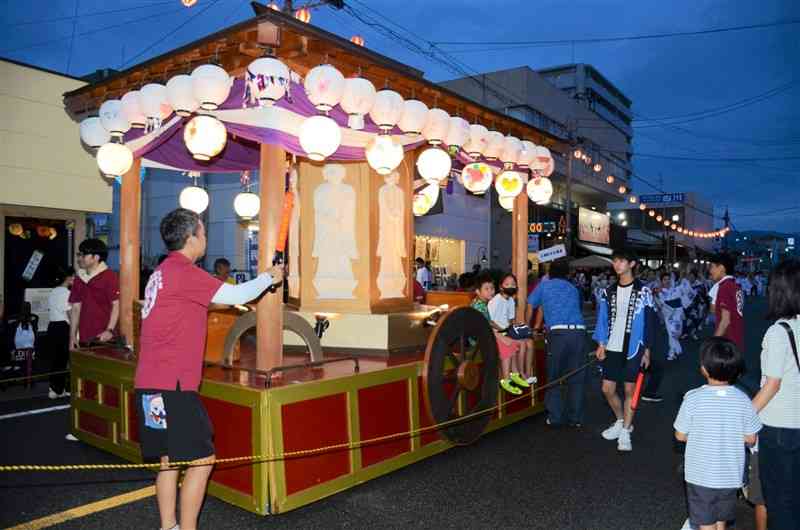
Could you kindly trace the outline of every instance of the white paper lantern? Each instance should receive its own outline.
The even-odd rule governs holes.
[[[110,134],[103,126],[99,118],[97,117],[91,117],[82,121],[79,126],[81,139],[89,148],[97,148],[109,142],[111,138]]]
[[[505,143],[505,137],[503,134],[496,131],[489,131],[487,138],[487,147],[483,155],[489,160],[497,160],[502,154]]]
[[[515,197],[521,192],[525,185],[522,175],[518,172],[508,170],[510,171],[505,171],[498,175],[495,181],[495,188],[499,196],[506,196]]]
[[[258,215],[260,210],[260,198],[257,194],[250,192],[242,192],[237,194],[234,200],[234,209],[238,216],[245,219],[252,219]]]
[[[550,177],[553,173],[555,168],[555,164],[554,160],[551,156],[547,161],[544,168],[541,171],[542,176],[546,177]]]
[[[289,68],[281,61],[273,57],[262,57],[251,62],[246,71],[245,76],[250,103],[257,103],[261,106],[271,106],[285,95],[290,85],[291,75]]]
[[[427,214],[436,203],[438,200],[440,192],[440,188],[438,184],[429,184],[418,192],[414,194],[412,201],[412,208],[414,216],[421,216]]]
[[[209,204],[209,196],[205,189],[195,186],[188,186],[182,190],[179,196],[179,203],[180,207],[190,210],[198,214],[200,214],[206,210]]]
[[[468,141],[470,137],[470,126],[468,122],[462,118],[457,116],[449,118],[448,130],[444,140],[444,142],[449,148],[451,154],[456,155],[462,146],[464,146]]]
[[[399,166],[403,159],[404,153],[403,147],[394,140],[392,136],[388,135],[380,135],[374,137],[367,145],[365,149],[366,157],[369,165],[378,173],[382,175],[386,175],[390,173]]]
[[[462,183],[466,189],[475,194],[482,194],[486,192],[492,184],[494,176],[490,166],[482,162],[474,162],[464,166],[461,175],[461,179]]]
[[[502,207],[507,211],[512,213],[514,202],[516,198],[513,196],[499,196],[498,201],[501,207]]]
[[[194,98],[193,81],[190,75],[181,74],[173,77],[166,83],[167,101],[176,114],[183,117],[189,116],[199,108],[199,102]]]
[[[227,140],[227,131],[223,123],[214,117],[206,115],[198,115],[191,119],[184,127],[184,143],[195,159],[206,161],[219,154],[225,147]]]
[[[392,129],[399,121],[402,116],[404,105],[404,101],[401,95],[391,90],[386,89],[377,91],[374,102],[369,114],[373,122],[382,130],[387,131]]]
[[[549,178],[543,177],[537,177],[530,180],[527,185],[527,194],[531,201],[541,205],[549,203],[553,193],[553,187]]]
[[[448,113],[443,110],[438,108],[429,110],[427,122],[423,131],[424,138],[432,145],[439,145],[445,141],[450,123],[450,117]]]
[[[536,145],[532,142],[525,140],[521,141],[521,150],[520,150],[517,162],[518,165],[523,168],[528,168],[534,160],[536,156]]]
[[[422,152],[419,156],[416,163],[419,172],[423,179],[430,183],[438,183],[447,178],[450,172],[452,164],[451,159],[448,153],[437,147],[429,147]]]
[[[151,83],[144,86],[140,91],[140,106],[147,119],[145,130],[148,132],[160,128],[164,119],[165,119],[172,113],[172,109],[167,100],[167,90],[164,85]]]
[[[467,154],[474,159],[476,159],[482,156],[488,146],[488,137],[489,131],[485,126],[478,124],[472,124],[470,127],[470,137],[465,147]]]
[[[552,157],[549,150],[545,147],[541,146],[536,146],[535,153],[535,160],[530,164],[530,168],[536,170],[543,171],[548,165],[549,161]]]
[[[345,84],[345,79],[339,70],[330,65],[326,64],[314,67],[308,73],[305,78],[304,85],[308,99],[316,106],[317,110],[325,112],[329,111],[340,102],[343,95]]]
[[[104,128],[110,133],[112,137],[122,137],[131,127],[129,120],[122,114],[122,104],[120,100],[113,99],[105,101],[100,107],[99,112],[99,117]]]
[[[413,99],[409,100],[405,100],[402,115],[398,125],[401,131],[411,136],[417,136],[421,134],[426,124],[429,110],[426,104],[418,100]]]
[[[226,71],[217,65],[207,64],[198,67],[191,73],[194,97],[200,104],[200,108],[207,110],[216,110],[228,98],[232,84],[232,80]]]
[[[123,144],[117,143],[106,143],[100,147],[97,153],[97,163],[100,170],[106,177],[114,177],[123,175],[129,171],[133,163],[133,154],[129,148]]]
[[[520,140],[513,136],[506,136],[504,140],[503,150],[500,158],[503,163],[508,166],[512,166],[518,162],[519,156],[522,149],[522,144]]]
[[[337,123],[332,119],[326,116],[319,115],[307,118],[300,127],[299,136],[299,141],[301,146],[311,160],[317,161],[321,161],[332,155],[339,147],[341,143],[341,131]]]
[[[138,90],[133,90],[123,95],[121,99],[122,109],[122,114],[129,122],[132,128],[145,128],[146,118],[141,109],[140,100],[140,94]]]
[[[340,104],[342,108],[348,115],[348,127],[356,130],[360,130],[364,128],[364,117],[370,110],[374,103],[376,95],[376,90],[373,84],[367,79],[358,77],[354,78],[346,78],[344,84],[344,90]]]

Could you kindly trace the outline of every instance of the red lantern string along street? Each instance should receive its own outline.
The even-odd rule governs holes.
[[[355,35],[350,38],[351,42],[359,46],[363,46],[365,45],[365,41],[363,37],[359,35]]]
[[[311,17],[311,13],[310,9],[304,7],[297,10],[294,15],[296,19],[302,22],[306,23],[310,23]]]

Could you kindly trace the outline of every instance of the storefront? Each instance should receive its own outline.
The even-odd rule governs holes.
[[[415,238],[415,258],[419,257],[429,263],[432,275],[432,282],[435,287],[442,287],[457,288],[457,277],[465,272],[465,254],[466,244],[464,240],[418,234]]]

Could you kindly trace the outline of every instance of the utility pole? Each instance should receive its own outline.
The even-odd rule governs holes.
[[[565,244],[567,256],[572,257],[573,240],[572,233],[573,229],[572,224],[572,191],[573,165],[574,151],[578,144],[575,132],[576,127],[574,121],[568,121],[568,130],[569,150],[567,154],[566,196],[565,237]]]
[[[724,217],[723,215],[724,226],[727,230],[730,224],[730,217],[728,208],[726,206]],[[722,244],[723,250],[727,251],[727,237],[723,236],[722,239]],[[712,224],[713,222],[713,217],[712,219]]]

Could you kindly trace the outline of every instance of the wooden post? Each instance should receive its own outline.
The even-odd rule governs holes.
[[[528,217],[528,197],[524,190],[515,198],[512,216],[512,271],[517,278],[518,284],[517,309],[516,315],[517,321],[522,322],[525,320],[525,312],[527,300],[527,282],[528,270],[527,266],[528,260],[527,253],[528,245],[528,228],[529,224]]]
[[[119,325],[120,331],[128,346],[134,345],[134,328],[133,321],[134,301],[138,299],[140,284],[140,231],[141,187],[140,174],[141,158],[136,158],[129,171],[122,176],[120,214],[120,312]]]
[[[258,272],[263,272],[272,265],[282,214],[285,189],[285,174],[286,168],[285,151],[279,146],[268,144],[260,144],[260,166],[259,170],[261,207],[259,215],[259,239]],[[257,351],[256,368],[260,370],[268,370],[282,364],[283,350],[283,289],[281,285],[274,293],[266,293],[257,304]]]

